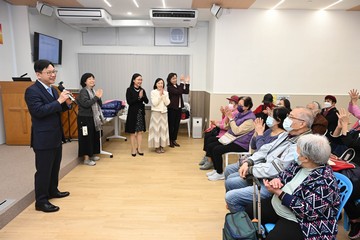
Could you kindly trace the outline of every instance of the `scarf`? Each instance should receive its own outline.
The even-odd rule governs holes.
[[[103,122],[104,124],[105,119],[103,115],[100,107],[98,103],[99,102],[95,102],[91,107],[92,107],[93,117],[96,131],[100,131],[102,128]],[[90,97],[90,99],[92,99],[96,96],[95,95],[94,91],[95,90],[86,88],[87,91]]]

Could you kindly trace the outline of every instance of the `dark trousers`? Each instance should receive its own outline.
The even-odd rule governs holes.
[[[169,132],[169,136],[170,142],[177,140],[177,137],[180,123],[181,117],[181,108],[177,109],[168,108],[168,120]]]
[[[35,164],[36,168],[35,179],[35,193],[36,203],[39,204],[47,203],[48,201],[49,195],[52,195],[58,192],[58,185],[60,165],[62,157],[62,145],[59,147],[54,149],[44,150],[34,150],[35,154]]]
[[[218,172],[216,173],[222,174],[223,172],[223,160],[222,156],[224,153],[231,152],[245,152],[246,150],[240,146],[234,143],[231,143],[227,145],[223,145],[219,142],[218,141],[210,143],[207,146],[206,157],[211,157],[214,167],[214,169]]]
[[[350,197],[346,203],[344,207],[344,209],[350,219],[356,219],[360,217],[360,206],[355,204],[355,200],[356,200],[360,199],[360,181],[355,181],[357,182],[352,182],[353,184],[353,189],[352,193]]]
[[[96,131],[96,130],[93,117],[78,116],[77,122],[78,126],[78,156],[80,157],[84,157],[82,156],[87,155],[91,157],[95,154],[101,153],[100,152],[100,131]],[[82,132],[82,128],[83,126],[87,126],[88,131],[88,135],[87,136],[83,136]]]
[[[209,144],[214,142],[218,142],[218,138],[215,136],[211,135],[211,133],[205,133],[204,142],[203,151],[205,151],[206,153]]]
[[[288,220],[278,216],[274,210],[271,203],[271,197],[266,199],[262,199],[261,204],[261,222],[263,226],[266,223],[274,223],[275,225],[274,229],[267,235],[266,240],[303,240],[304,236],[301,229],[299,224],[296,222]],[[246,207],[246,211],[250,218],[253,219],[253,204],[251,204]]]

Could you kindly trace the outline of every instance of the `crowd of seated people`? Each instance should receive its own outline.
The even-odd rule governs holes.
[[[215,136],[208,142],[209,136],[204,142],[204,151],[206,151],[206,162],[213,162],[214,170],[207,173],[208,179],[213,181],[225,179],[225,198],[226,206],[230,212],[247,211],[251,216],[252,212],[252,200],[253,188],[247,177],[251,175],[259,179],[262,186],[260,193],[263,203],[263,222],[276,223],[275,228],[267,235],[266,239],[335,239],[338,229],[336,215],[339,205],[339,198],[337,185],[331,168],[327,163],[330,153],[340,156],[343,151],[349,148],[354,149],[355,155],[352,162],[356,167],[347,175],[353,184],[353,191],[344,208],[350,220],[350,230],[348,234],[350,239],[356,239],[360,237],[360,207],[356,201],[360,199],[360,109],[358,105],[359,93],[356,89],[349,90],[350,101],[347,110],[342,108],[338,110],[335,106],[337,99],[331,95],[327,95],[323,105],[315,101],[309,103],[304,107],[296,107],[291,111],[289,99],[282,99],[278,107],[266,107],[266,111],[262,111],[265,104],[269,105],[269,101],[272,95],[266,94],[261,105],[257,108],[267,115],[266,122],[261,118],[256,118],[251,110],[252,102],[250,97],[239,98],[238,112],[231,112],[227,107],[221,108],[222,120],[211,122],[216,127],[222,126],[222,133]],[[239,160],[223,169],[222,154],[232,151],[237,152],[246,151],[246,144],[250,144],[252,155]],[[241,135],[245,133],[244,138],[240,138],[229,145],[222,145],[217,139],[227,131],[235,135]],[[350,113],[357,119],[351,128]],[[310,226],[317,231],[309,231]]]

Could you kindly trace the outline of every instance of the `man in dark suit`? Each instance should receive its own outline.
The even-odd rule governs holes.
[[[71,103],[69,96],[70,92],[65,90],[59,95],[57,91],[50,86],[55,83],[57,70],[55,70],[54,66],[49,60],[39,60],[34,63],[34,69],[38,80],[31,86],[26,89],[25,96],[25,100],[30,113],[32,122],[31,135],[31,146],[35,153],[35,162],[36,166],[35,181],[35,193],[36,201],[35,206],[36,210],[46,212],[56,212],[60,208],[50,203],[48,199],[55,198],[60,198],[69,196],[70,192],[60,192],[58,189],[58,182],[60,166],[62,155],[62,142],[66,142],[63,132],[60,115],[62,111],[68,110]]]

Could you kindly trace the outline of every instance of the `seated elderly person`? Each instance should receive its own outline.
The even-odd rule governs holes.
[[[313,134],[318,134],[323,135],[327,133],[328,123],[327,119],[320,113],[321,109],[321,107],[319,103],[315,101],[310,102],[312,103],[307,104],[307,106],[306,107],[312,111],[314,115],[314,121],[311,129]]]
[[[242,98],[235,95],[234,95],[227,99],[229,102],[228,106],[223,107],[222,105],[220,109],[220,110],[222,117],[223,118],[219,121],[212,120],[210,121],[211,125],[207,130],[204,135],[204,140],[203,151],[207,152],[206,151],[206,150],[209,144],[213,142],[217,142],[219,138],[225,134],[227,132],[229,119],[225,114],[225,110],[228,109],[232,111],[232,120],[238,114],[238,110],[237,109],[239,100]],[[207,170],[213,168],[213,162],[209,161],[207,156],[205,155],[199,164],[201,170]]]
[[[281,98],[279,101],[278,106],[281,106],[286,107],[289,111],[293,110],[291,108],[291,104],[289,100],[290,99],[285,98]]]
[[[297,143],[297,151],[295,161],[289,167],[279,174],[279,177],[271,180],[264,179],[263,182],[268,191],[273,194],[272,198],[266,200],[262,202],[262,222],[267,223],[275,223],[275,228],[267,235],[266,240],[290,239],[292,240],[329,239],[335,239],[338,230],[336,218],[339,208],[340,198],[336,179],[331,168],[327,163],[331,152],[329,142],[325,136],[311,134],[300,137]],[[252,207],[248,206],[246,210],[251,217],[252,214]]]
[[[294,160],[294,154],[296,150],[296,143],[299,137],[311,133],[311,126],[313,122],[313,114],[309,109],[303,108],[294,108],[282,124],[284,128],[289,134],[282,134],[273,142],[265,144],[242,164],[238,170],[228,176],[225,182],[226,193],[225,198],[228,208],[232,212],[244,211],[246,205],[252,202],[253,186],[245,179],[249,174],[261,179],[277,177],[279,173],[286,169]],[[271,196],[271,194],[265,187],[261,187],[261,198],[267,198]],[[227,167],[226,172],[229,170]]]
[[[209,180],[212,181],[220,180],[224,179],[223,168],[223,161],[222,154],[229,152],[247,152],[249,149],[249,143],[254,132],[254,124],[255,116],[251,110],[253,105],[251,97],[244,97],[239,101],[238,106],[238,113],[235,118],[232,119],[232,112],[229,110],[226,111],[226,115],[229,119],[228,128],[230,129],[226,132],[235,137],[236,137],[234,141],[226,145],[224,145],[219,142],[215,142],[208,144],[206,155],[213,163],[215,171],[207,174]]]

